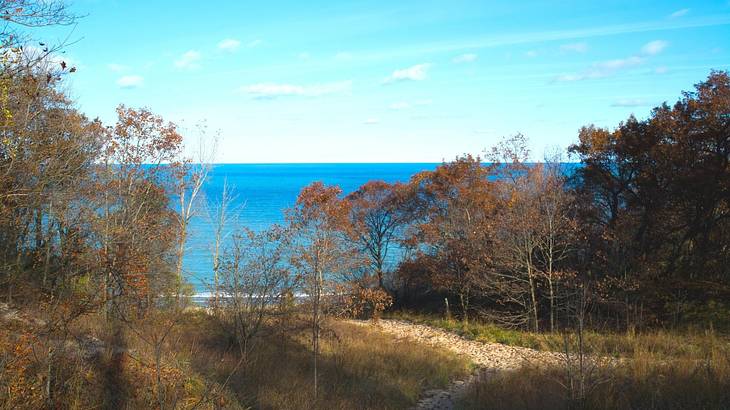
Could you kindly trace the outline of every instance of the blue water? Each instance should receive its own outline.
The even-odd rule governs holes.
[[[230,232],[242,226],[258,231],[266,228],[275,223],[284,223],[284,210],[293,206],[301,189],[312,182],[321,181],[328,185],[339,185],[345,195],[356,190],[363,184],[371,180],[382,180],[388,182],[405,182],[417,172],[434,169],[440,164],[432,163],[380,163],[376,164],[219,164],[214,166],[204,187],[204,198],[199,202],[200,206],[197,215],[191,222],[190,233],[184,266],[188,279],[194,286],[197,292],[205,292],[212,279],[212,248],[214,240],[214,227],[204,203],[219,201],[225,181],[232,190],[236,198],[231,208],[238,209],[239,216],[226,230]]]

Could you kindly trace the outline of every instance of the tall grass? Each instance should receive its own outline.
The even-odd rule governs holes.
[[[76,321],[67,339],[51,341],[56,346],[53,370],[53,403],[46,403],[44,389],[49,361],[45,354],[49,346],[42,340],[24,337],[30,330],[23,324],[12,327],[0,321],[5,330],[0,335],[0,409],[49,408],[85,409],[90,408],[152,408],[179,409],[249,409],[402,409],[414,406],[423,390],[444,387],[453,379],[465,376],[471,369],[468,361],[451,353],[392,337],[366,327],[333,319],[326,324],[319,363],[319,390],[316,400],[312,386],[312,355],[309,333],[293,319],[293,326],[272,322],[244,362],[234,341],[212,317],[201,311],[186,311],[182,315],[163,345],[161,373],[162,383],[158,386],[154,347],[146,339],[161,327],[152,321],[133,329],[126,325],[106,320],[103,314],[91,314]]]
[[[641,332],[636,331],[624,332],[585,330],[583,335],[586,342],[586,353],[603,354],[617,357],[624,356],[631,356],[648,352],[657,357],[700,357],[705,353],[708,340],[712,339],[720,343],[730,343],[730,337],[719,334],[712,330],[688,328],[680,331],[654,329]],[[564,348],[564,338],[562,333],[537,333],[500,327],[494,324],[471,321],[467,323],[454,320],[447,320],[438,316],[420,314],[404,311],[388,312],[384,317],[428,325],[455,333],[469,339],[485,342],[532,348],[537,350],[562,352]]]
[[[270,409],[297,409],[310,408],[333,409],[397,409],[408,408],[416,403],[420,393],[425,389],[444,387],[454,378],[466,375],[470,370],[469,362],[452,354],[431,347],[394,338],[355,324],[331,321],[323,341],[319,367],[319,391],[316,401],[312,387],[312,356],[307,332],[292,332],[289,336],[272,334],[259,342],[249,363],[229,381],[229,388],[241,403],[255,408]],[[189,337],[198,339],[202,346],[191,359],[195,370],[217,380],[225,379],[235,365],[236,358],[225,352],[219,343],[221,336],[205,323],[197,323]]]
[[[711,330],[703,335],[694,334],[689,348],[684,347],[686,339],[682,335],[663,332],[645,334],[609,335],[602,344],[586,345],[592,353],[586,360],[588,370],[577,376],[575,364],[550,367],[527,366],[517,371],[500,374],[490,379],[484,379],[472,385],[459,405],[465,409],[692,409],[730,409],[730,343],[727,338],[718,336]],[[563,347],[575,357],[578,353],[573,339],[569,337]],[[620,355],[620,360],[604,359]],[[580,390],[576,382],[580,377]],[[601,340],[597,335],[594,340]]]
[[[718,357],[709,362],[702,362],[690,358],[667,363],[649,360],[639,354],[616,366],[603,367],[591,376],[585,395],[577,397],[570,392],[568,378],[565,369],[526,367],[514,372],[505,373],[472,385],[458,407],[465,409],[675,409],[727,409],[730,404],[730,378],[727,351],[723,357]]]

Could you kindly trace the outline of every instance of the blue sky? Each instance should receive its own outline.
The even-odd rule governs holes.
[[[522,132],[530,139],[534,158],[541,158],[545,150],[570,145],[582,125],[614,126],[632,113],[645,118],[652,106],[677,99],[681,91],[704,79],[711,69],[730,69],[730,1],[614,1],[514,2],[461,1],[333,2],[316,1],[218,2],[214,7],[198,1],[75,0],[73,8],[84,16],[73,29],[68,27],[37,33],[39,37],[78,40],[66,48],[66,56],[79,70],[68,79],[67,90],[86,114],[112,123],[116,105],[144,106],[187,128],[190,150],[197,144],[193,124],[204,119],[211,130],[221,130],[216,162],[437,162],[467,152],[477,154],[506,135]]]

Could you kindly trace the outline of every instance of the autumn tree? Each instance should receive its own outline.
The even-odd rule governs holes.
[[[558,163],[537,163],[528,166],[513,178],[504,178],[499,184],[503,199],[498,219],[498,240],[494,250],[497,263],[489,286],[493,288],[495,298],[507,307],[511,305],[520,307],[522,313],[509,314],[509,309],[498,316],[499,320],[511,325],[529,324],[534,331],[540,330],[542,300],[546,298],[550,331],[556,328],[556,317],[560,301],[565,299],[566,293],[562,285],[574,275],[566,260],[573,250],[576,227],[571,208],[572,200],[564,185]]]
[[[350,211],[348,202],[340,198],[341,188],[334,186],[326,186],[320,182],[316,182],[302,189],[293,208],[289,210],[287,218],[293,231],[292,256],[291,262],[301,280],[302,290],[307,296],[307,302],[311,309],[310,327],[312,332],[312,343],[314,376],[313,383],[314,394],[317,395],[319,343],[323,322],[324,305],[333,295],[337,281],[351,276],[360,266],[358,252],[351,246],[353,231],[349,220]]]
[[[94,279],[93,247],[90,243],[92,231],[88,222],[94,211],[89,199],[93,190],[92,178],[103,129],[98,121],[91,121],[74,109],[72,102],[57,89],[57,80],[30,69],[16,71],[13,76],[5,76],[2,80],[3,121],[0,127],[0,268],[0,286],[5,289],[8,303],[16,301],[35,303],[46,319],[34,336],[48,345],[44,394],[49,404],[53,402],[56,388],[56,351],[51,340],[66,340],[68,327],[77,317],[96,309],[98,300],[95,290],[87,284]]]
[[[578,247],[576,242],[580,235],[574,211],[574,200],[566,185],[566,178],[561,169],[561,162],[553,160],[548,160],[542,164],[536,164],[530,171],[529,177],[532,179],[538,193],[537,200],[537,218],[535,222],[538,226],[536,253],[538,265],[540,272],[546,283],[549,315],[549,324],[551,333],[556,330],[560,305],[566,298],[568,293],[564,286],[567,282],[575,277],[575,270],[570,261]]]
[[[62,72],[75,71],[75,67],[71,67],[62,59],[57,56],[60,50],[65,46],[65,41],[58,44],[49,44],[40,40],[36,45],[31,43],[33,29],[41,27],[71,25],[79,18],[71,12],[67,2],[60,0],[1,0],[0,5],[0,18],[4,21],[0,33],[0,82],[34,69],[38,66],[43,66],[41,71],[49,75],[48,82]]]
[[[490,284],[498,303],[508,308],[495,317],[500,321],[511,326],[528,324],[535,331],[539,331],[539,295],[538,291],[540,272],[537,261],[537,249],[542,232],[538,223],[539,216],[537,204],[540,194],[530,177],[531,172],[526,170],[527,174],[518,176],[512,180],[505,180],[500,183],[500,190],[504,206],[500,210],[496,251],[497,266],[494,278]],[[510,315],[511,307],[519,307],[520,311]]]
[[[347,196],[351,209],[351,220],[358,243],[368,258],[370,266],[376,277],[378,285],[381,289],[385,289],[384,278],[389,258],[395,249],[397,231],[403,223],[404,219],[399,209],[400,204],[399,197],[397,193],[400,188],[400,184],[392,185],[382,181],[371,181],[361,186],[358,190]]]
[[[177,243],[176,215],[169,205],[169,198],[172,191],[173,172],[180,157],[182,137],[174,124],[165,123],[163,119],[147,110],[136,110],[121,106],[117,109],[118,117],[117,125],[110,129],[104,147],[103,166],[99,166],[99,195],[97,200],[101,208],[98,221],[100,254],[99,266],[104,272],[103,291],[109,301],[125,295],[133,296],[134,303],[141,307],[150,304],[152,296],[176,291],[174,272],[171,266],[172,253],[171,244]]]
[[[730,77],[726,71],[711,72],[707,80],[697,85],[672,106],[665,104],[654,109],[646,121],[631,117],[613,130],[587,126],[580,131],[579,142],[570,148],[584,164],[577,172],[574,183],[581,206],[581,222],[588,234],[586,254],[600,257],[587,260],[583,268],[594,272],[625,294],[626,320],[628,324],[632,305],[635,313],[639,304],[653,302],[651,311],[660,312],[669,306],[673,317],[679,317],[684,307],[701,305],[705,300],[726,298],[725,286],[707,285],[727,282],[728,253],[726,247],[730,177],[728,163],[730,148],[728,113],[730,109]]]
[[[416,228],[411,230],[412,240],[419,242],[418,259],[425,264],[435,288],[447,291],[458,297],[463,319],[468,320],[470,300],[481,283],[491,261],[489,250],[492,240],[493,215],[496,210],[493,193],[493,185],[489,178],[490,169],[482,164],[480,158],[467,155],[440,166],[434,171],[423,172],[412,178],[410,184],[414,185],[412,201],[419,210],[415,212]]]

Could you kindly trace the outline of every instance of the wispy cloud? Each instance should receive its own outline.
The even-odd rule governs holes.
[[[261,83],[245,86],[240,89],[243,92],[251,95],[259,99],[267,99],[290,96],[317,97],[332,94],[345,93],[350,91],[352,87],[352,81],[345,81],[307,85],[300,85],[280,83]]]
[[[108,69],[113,72],[120,72],[128,70],[129,67],[127,66],[115,63],[111,63],[107,65],[107,67]]]
[[[610,105],[613,107],[634,107],[647,106],[648,104],[644,99],[634,98],[628,99],[620,99],[615,101]]]
[[[365,125],[373,125],[381,123],[379,122],[381,121],[377,118],[368,118],[362,123]]]
[[[263,40],[259,39],[255,39],[247,43],[246,46],[248,48],[254,48],[259,46],[263,44]]]
[[[690,10],[689,8],[685,8],[676,11],[670,14],[669,18],[676,18],[684,16],[688,14]]]
[[[686,29],[693,28],[730,25],[730,15],[725,14],[694,18],[678,19],[666,19],[620,24],[553,30],[507,33],[460,40],[423,43],[395,47],[390,49],[380,49],[369,51],[362,51],[357,54],[357,59],[368,60],[381,60],[396,57],[402,58],[406,56],[422,56],[429,53],[456,52],[463,50],[471,51],[480,49],[513,45],[545,43],[550,41],[585,40],[590,38],[603,37],[635,33],[654,32]]]
[[[560,50],[563,52],[572,52],[583,53],[587,52],[588,48],[588,44],[585,42],[577,42],[579,43],[574,43],[564,44],[560,46]]]
[[[558,75],[554,80],[558,82],[569,82],[580,81],[591,78],[598,78],[597,75],[590,72],[586,72],[584,73],[571,73]]]
[[[617,71],[636,66],[642,64],[645,60],[644,58],[638,56],[634,56],[626,58],[610,60],[594,63],[588,70],[578,73],[561,74],[554,79],[559,82],[567,82],[580,81],[590,79],[595,79],[607,77],[614,74]]]
[[[453,58],[452,62],[457,64],[470,63],[475,61],[479,58],[477,54],[469,53],[465,53],[467,54],[462,54],[454,58]]]
[[[618,71],[638,66],[644,64],[650,56],[654,56],[662,52],[668,46],[668,42],[661,40],[654,40],[644,45],[641,49],[642,53],[625,58],[602,61],[595,63],[589,68],[579,73],[570,73],[557,76],[554,80],[560,82],[566,82],[579,81],[589,79],[594,79],[607,77],[613,75]]]
[[[388,108],[392,110],[403,110],[411,108],[411,104],[407,102],[401,101],[402,102],[398,102],[390,104]]]
[[[202,56],[198,51],[194,50],[189,50],[180,56],[174,63],[175,67],[183,69],[195,69],[200,67],[199,62]]]
[[[121,77],[117,81],[117,85],[121,88],[125,89],[129,89],[138,88],[142,86],[144,81],[143,77],[136,75],[126,75]]]
[[[594,64],[594,68],[604,71],[612,71],[619,70],[635,66],[642,64],[645,60],[644,58],[637,56],[632,56],[627,58],[609,60],[601,62]]]
[[[538,51],[534,50],[530,50],[526,52],[525,51],[525,56],[530,57],[528,58],[533,58],[538,56],[539,55]]]
[[[642,47],[642,52],[647,55],[652,56],[661,53],[669,44],[668,42],[661,40],[655,40],[648,43]]]
[[[396,70],[388,77],[384,81],[385,84],[389,83],[405,81],[421,81],[427,79],[427,72],[431,65],[427,63],[421,63],[404,69]]]
[[[236,50],[240,47],[241,42],[239,40],[228,38],[230,39],[225,39],[218,43],[217,48],[224,51],[232,52]]]

